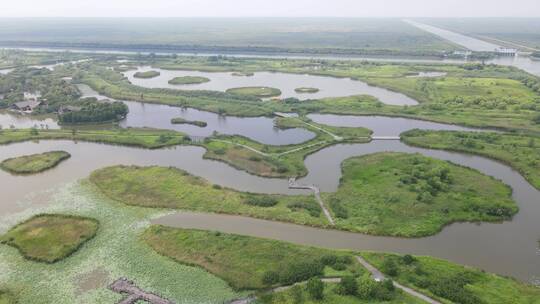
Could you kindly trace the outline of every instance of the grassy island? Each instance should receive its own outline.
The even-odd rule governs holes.
[[[416,237],[432,235],[440,231],[444,226],[454,222],[465,221],[500,221],[509,219],[519,210],[511,196],[511,189],[500,181],[482,174],[475,170],[416,154],[394,153],[376,153],[346,160],[342,165],[343,176],[337,192],[323,194],[323,198],[337,219],[336,224],[339,228],[370,234],[409,237]]]
[[[235,72],[231,73],[232,76],[241,77],[249,77],[254,76],[254,73],[252,72]]]
[[[102,192],[110,198],[128,205],[155,208],[165,208],[241,215],[316,226],[328,226],[327,220],[322,213],[318,204],[311,195],[270,195],[241,192],[214,185],[202,179],[177,168],[124,166],[115,166],[94,171],[89,178]]]
[[[207,125],[207,123],[203,121],[195,121],[187,120],[183,118],[179,117],[171,119],[171,124],[187,124],[194,125],[200,127],[206,127]]]
[[[295,91],[297,93],[303,93],[301,94],[307,93],[311,93],[311,94],[319,92],[319,90],[318,88],[308,87],[299,87],[301,88],[296,88]]]
[[[436,258],[424,256],[405,256],[381,253],[363,253],[362,256],[372,264],[386,274],[402,284],[413,288],[444,303],[487,304],[499,304],[514,303],[518,304],[535,303],[540,303],[540,288],[525,284],[513,279],[492,274],[475,268],[467,267]]]
[[[306,280],[313,276],[329,274],[333,277],[337,276],[356,275],[364,274],[365,270],[354,260],[353,255],[349,252],[315,248],[266,239],[206,231],[179,229],[155,225],[147,229],[142,237],[154,250],[183,264],[200,266],[205,269],[228,282],[234,289],[241,290],[260,289],[276,285],[286,285]]]
[[[280,90],[276,88],[266,87],[242,87],[238,88],[232,88],[227,90],[226,92],[231,94],[247,96],[253,96],[259,98],[267,98],[280,96],[282,94]]]
[[[210,82],[210,79],[205,77],[197,76],[185,76],[181,77],[176,77],[168,81],[169,84],[176,85],[180,85],[199,84],[209,82]]]
[[[28,220],[17,225],[4,235],[0,236],[0,242],[17,248],[25,258],[42,262],[53,263],[65,258],[73,253],[96,234],[99,223],[95,219],[74,216],[51,214],[43,214],[32,217]]]
[[[133,76],[136,78],[141,78],[145,79],[154,78],[160,75],[160,72],[156,71],[147,71],[143,72],[136,72]]]
[[[536,188],[540,190],[540,136],[523,134],[505,133],[468,132],[448,131],[436,131],[412,130],[402,134],[402,139],[408,144],[433,149],[437,149],[470,153],[485,156],[508,164],[518,171]]]
[[[52,168],[56,166],[61,162],[71,157],[71,156],[68,152],[60,151],[52,151],[39,154],[27,155],[14,158],[6,159],[0,163],[0,168],[11,173],[20,174],[33,174],[45,171]]]

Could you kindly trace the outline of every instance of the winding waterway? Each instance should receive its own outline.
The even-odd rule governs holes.
[[[202,90],[225,91],[230,88],[243,87],[264,86],[277,88],[282,91],[281,98],[295,97],[301,99],[317,99],[329,97],[337,97],[367,94],[375,97],[385,104],[398,105],[417,105],[417,101],[403,94],[384,89],[379,87],[371,86],[361,81],[355,80],[348,78],[338,78],[323,76],[319,76],[304,74],[295,74],[275,72],[257,72],[252,76],[234,76],[229,72],[209,72],[174,70],[167,70],[145,66],[124,73],[131,83],[140,86],[150,88],[167,88],[187,90]],[[202,84],[182,85],[172,85],[167,82],[176,77],[182,77],[184,76],[197,76],[209,78],[211,81]],[[160,75],[153,78],[140,78],[134,77],[134,73],[149,71],[151,70],[158,71]],[[304,94],[295,92],[295,88],[311,87],[320,89],[317,93],[312,93]]]
[[[513,196],[520,208],[520,212],[510,221],[502,223],[457,223],[444,228],[442,232],[432,237],[409,239],[370,236],[339,231],[325,230],[301,226],[233,216],[182,212],[156,220],[156,222],[177,227],[208,229],[273,238],[305,244],[336,248],[389,251],[430,255],[481,268],[489,271],[512,276],[525,281],[539,280],[540,274],[540,256],[537,242],[540,237],[540,192],[527,183],[521,175],[504,164],[477,156],[410,147],[398,141],[374,141],[367,144],[342,144],[329,147],[307,157],[305,161],[309,174],[298,182],[318,185],[322,191],[329,192],[337,189],[341,174],[340,163],[350,157],[385,151],[416,153],[449,161],[476,169],[501,180],[513,188]],[[49,171],[33,176],[14,176],[0,171],[0,183],[2,187],[1,216],[7,216],[11,213],[30,208],[36,204],[47,204],[49,195],[57,187],[77,179],[86,177],[93,170],[114,164],[158,165],[178,167],[217,184],[245,191],[289,194],[302,192],[287,189],[287,181],[253,176],[220,162],[201,159],[205,149],[187,146],[158,150],[148,150],[91,143],[76,143],[69,141],[42,141],[38,143],[30,142],[0,146],[0,159],[26,154],[55,150],[64,150],[72,153],[72,158]],[[274,129],[270,118],[228,118],[220,121],[219,115],[190,109],[184,110],[174,107],[126,102],[130,108],[132,117],[123,122],[123,126],[143,126],[176,129],[194,135],[207,135],[215,130],[221,133],[245,135],[268,144],[282,144],[302,142],[313,136],[311,132],[300,129],[293,131],[301,133],[280,133]],[[380,136],[393,136],[412,128],[448,130],[461,130],[467,128],[401,118],[318,115],[309,116],[317,122],[334,125],[370,127]],[[171,125],[167,122],[173,115],[192,120],[203,120],[209,123],[208,130],[194,129],[190,126]],[[32,118],[21,116],[16,119],[10,114],[0,114],[0,123],[9,125],[9,118],[17,127],[36,124]],[[529,64],[530,60],[517,57],[499,60],[513,60],[507,64]],[[533,68],[540,74],[540,64],[532,64],[528,71]]]

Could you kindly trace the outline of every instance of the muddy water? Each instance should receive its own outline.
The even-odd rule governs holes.
[[[215,73],[194,71],[166,70],[148,67],[140,67],[136,70],[125,73],[131,83],[139,86],[151,88],[167,88],[189,90],[202,90],[225,91],[230,88],[256,86],[264,86],[277,88],[282,91],[282,98],[293,97],[303,99],[347,96],[364,94],[371,95],[379,99],[383,103],[395,105],[415,105],[419,103],[406,95],[390,91],[382,88],[371,86],[363,82],[346,78],[337,78],[320,76],[284,73],[257,72],[251,77],[234,76],[229,72],[224,73],[222,72]],[[175,77],[180,77],[182,76],[202,76],[210,79],[210,82],[200,84],[186,85],[172,85],[167,82]],[[155,78],[145,79],[137,78],[133,76],[136,72],[148,71],[153,70],[159,71],[161,75]],[[295,89],[302,87],[311,87],[318,88],[320,92],[308,94],[296,93]]]
[[[336,191],[341,176],[340,167],[341,162],[350,157],[384,151],[394,151],[410,153],[417,153],[449,161],[477,169],[486,174],[496,177],[512,187],[514,198],[521,209],[512,221],[494,224],[459,223],[448,226],[440,233],[431,237],[416,239],[407,239],[383,237],[376,237],[337,231],[329,231],[294,225],[237,217],[187,213],[180,213],[159,219],[155,222],[176,227],[206,229],[279,239],[304,244],[333,248],[343,248],[359,250],[375,250],[430,255],[477,267],[496,273],[513,276],[525,281],[531,281],[540,277],[540,257],[537,251],[537,241],[540,237],[540,204],[538,200],[540,193],[526,182],[517,172],[502,164],[479,157],[410,147],[398,141],[375,141],[368,144],[340,145],[330,147],[310,156],[305,160],[310,174],[299,182],[318,184],[322,191]]]

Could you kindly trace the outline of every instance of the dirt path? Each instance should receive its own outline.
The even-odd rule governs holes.
[[[314,195],[322,210],[331,225],[335,226],[335,222],[330,212],[326,207],[320,195],[320,191],[318,187],[314,185],[303,185],[296,183],[296,182],[295,178],[291,178],[290,180],[289,178],[289,188],[292,189],[308,189],[313,191]]]

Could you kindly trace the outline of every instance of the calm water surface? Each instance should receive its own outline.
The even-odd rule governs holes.
[[[381,88],[369,85],[363,82],[346,78],[339,78],[302,74],[298,74],[263,72],[257,72],[252,76],[248,77],[234,76],[229,72],[208,72],[173,70],[166,70],[149,67],[139,67],[138,69],[124,73],[128,78],[130,82],[136,85],[149,88],[167,88],[189,90],[202,90],[225,91],[228,89],[238,87],[265,86],[277,88],[282,91],[281,98],[295,97],[301,99],[335,97],[366,94],[376,97],[383,103],[395,105],[415,105],[419,103],[411,98],[403,94],[394,92]],[[182,76],[202,76],[210,79],[212,81],[206,83],[190,85],[172,85],[167,82],[175,77],[180,77]],[[138,78],[132,76],[137,72],[149,71],[154,70],[161,72],[160,76],[148,79]],[[314,87],[320,89],[319,93],[305,94],[296,93],[295,89],[300,87]]]

